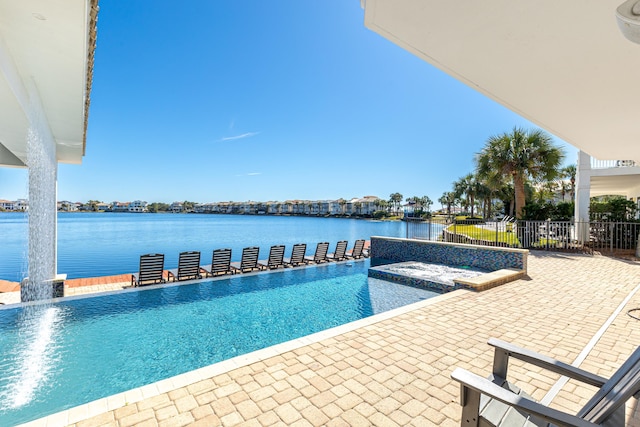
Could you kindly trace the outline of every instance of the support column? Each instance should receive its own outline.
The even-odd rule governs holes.
[[[57,190],[57,166],[55,144],[44,121],[39,114],[34,114],[27,136],[29,183],[29,222],[28,275],[29,279],[25,289],[21,294],[23,300],[38,300],[51,298],[52,294],[51,284],[57,273],[57,202],[56,198]]]
[[[28,103],[25,109],[29,122],[29,128],[27,132],[27,161],[29,185],[29,211],[28,272],[28,281],[23,281],[21,292],[21,301],[33,301],[53,298],[54,280],[57,274],[57,163],[56,144],[49,126],[35,83],[27,80]]]
[[[37,85],[32,79],[23,75],[18,69],[5,41],[0,33],[0,74],[8,84],[29,125],[25,137],[27,144],[26,153],[20,153],[20,160],[25,160],[29,174],[29,194],[28,281],[23,281],[21,292],[21,300],[30,300],[49,299],[52,294],[52,285],[56,275],[56,232],[57,196],[56,192],[57,180],[57,164],[56,145],[42,104]]]
[[[576,239],[583,242],[588,241],[589,235],[589,229],[588,225],[589,219],[590,191],[591,165],[591,156],[579,150],[576,175],[576,185],[574,215],[576,226]]]

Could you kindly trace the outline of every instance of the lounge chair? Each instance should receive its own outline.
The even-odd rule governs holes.
[[[353,259],[359,259],[364,257],[363,251],[365,242],[365,240],[361,239],[355,241],[354,246],[350,254],[348,254],[348,258]]]
[[[256,270],[261,270],[265,268],[259,265],[258,266],[259,247],[248,247],[243,249],[242,257],[240,262],[232,262],[231,267],[242,273],[250,272]]]
[[[191,251],[189,252],[181,252],[179,255],[179,259],[178,268],[169,270],[167,279],[170,280],[177,281],[193,279],[200,279],[203,277],[200,273],[200,251]]]
[[[370,246],[365,246],[362,253],[365,258],[369,258],[371,254],[370,253]]]
[[[132,274],[131,283],[132,286],[140,286],[149,284],[166,283],[163,272],[164,268],[164,254],[146,254],[140,256],[140,263],[139,272]]]
[[[524,426],[545,426],[551,423],[560,426],[625,426],[625,402],[633,396],[640,397],[640,347],[634,351],[627,361],[608,379],[599,376],[532,351],[492,338],[488,343],[495,348],[493,367],[493,375],[486,379],[459,368],[452,372],[451,377],[461,383],[462,426]],[[585,406],[574,415],[547,406],[537,402],[517,387],[506,380],[509,357],[519,359],[536,366],[599,388]]]
[[[289,267],[296,267],[302,265],[306,265],[309,263],[305,260],[306,246],[305,242],[298,244],[294,244],[291,254],[291,258],[285,258],[284,261],[285,265]]]
[[[329,244],[328,242],[322,242],[317,244],[315,253],[313,257],[305,257],[305,261],[312,262],[317,264],[321,263],[328,262],[327,255]]]
[[[269,256],[267,261],[259,261],[258,264],[259,266],[270,269],[285,268],[284,258],[285,246],[283,245],[275,245],[271,246]]]
[[[210,277],[228,274],[235,274],[236,270],[231,267],[231,260],[232,250],[227,248],[225,249],[217,249],[213,251],[212,260],[212,264],[210,265],[201,267],[200,270],[206,274],[206,277]]]
[[[347,259],[346,252],[347,247],[349,243],[345,240],[344,240],[342,241],[337,242],[336,247],[336,248],[333,254],[328,254],[326,257],[327,260],[332,261],[342,261]]]

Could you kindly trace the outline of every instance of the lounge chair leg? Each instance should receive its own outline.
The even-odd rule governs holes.
[[[479,413],[480,399],[481,393],[463,385],[461,385],[461,394],[462,416],[460,425],[467,427],[477,427],[479,424]]]
[[[496,348],[494,353],[493,370],[493,375],[503,380],[506,380],[507,376],[509,356],[509,353],[503,350]]]

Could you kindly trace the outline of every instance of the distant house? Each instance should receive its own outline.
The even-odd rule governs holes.
[[[121,202],[115,201],[111,203],[110,211],[115,212],[128,212],[130,202]]]
[[[96,206],[99,211],[107,211],[110,207],[110,205],[106,203],[102,202],[99,202]]]
[[[27,200],[25,199],[19,199],[15,202],[15,206],[14,210],[19,211],[27,211],[29,207],[29,204]]]
[[[332,201],[329,204],[329,214],[332,215],[344,215],[345,213],[346,205],[347,201],[343,199],[340,199]]]
[[[181,202],[173,202],[169,207],[169,209],[168,210],[173,213],[179,213],[183,211],[183,203]]]
[[[381,199],[376,196],[365,196],[357,200],[360,205],[360,215],[372,215],[375,211],[379,209]]]
[[[0,199],[0,208],[6,211],[14,211],[15,209],[15,202],[13,201],[6,200]]]
[[[134,212],[138,213],[147,212],[147,202],[145,201],[135,200],[137,201],[130,202],[128,208],[128,212]]]
[[[70,212],[74,212],[79,210],[82,204],[68,201],[58,201],[57,203],[57,207],[58,211]]]

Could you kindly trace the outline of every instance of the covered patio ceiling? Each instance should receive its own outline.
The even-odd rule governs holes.
[[[640,175],[636,174],[630,174],[626,175],[605,176],[597,175],[591,176],[590,181],[590,197],[606,195],[624,195],[624,196],[636,194],[640,187]]]
[[[467,0],[448,1],[436,0],[361,0],[365,13],[365,26],[382,36],[588,154],[602,160],[640,160],[640,86],[638,78],[640,71],[640,45],[627,40],[618,28],[615,15],[617,7],[625,0],[487,0],[483,1]]]
[[[97,0],[0,0],[0,166],[24,166],[27,161],[27,132],[35,111],[40,110],[45,117],[36,118],[47,123],[56,144],[58,162],[80,163],[85,151],[87,122],[95,40],[95,23],[97,12]]]

